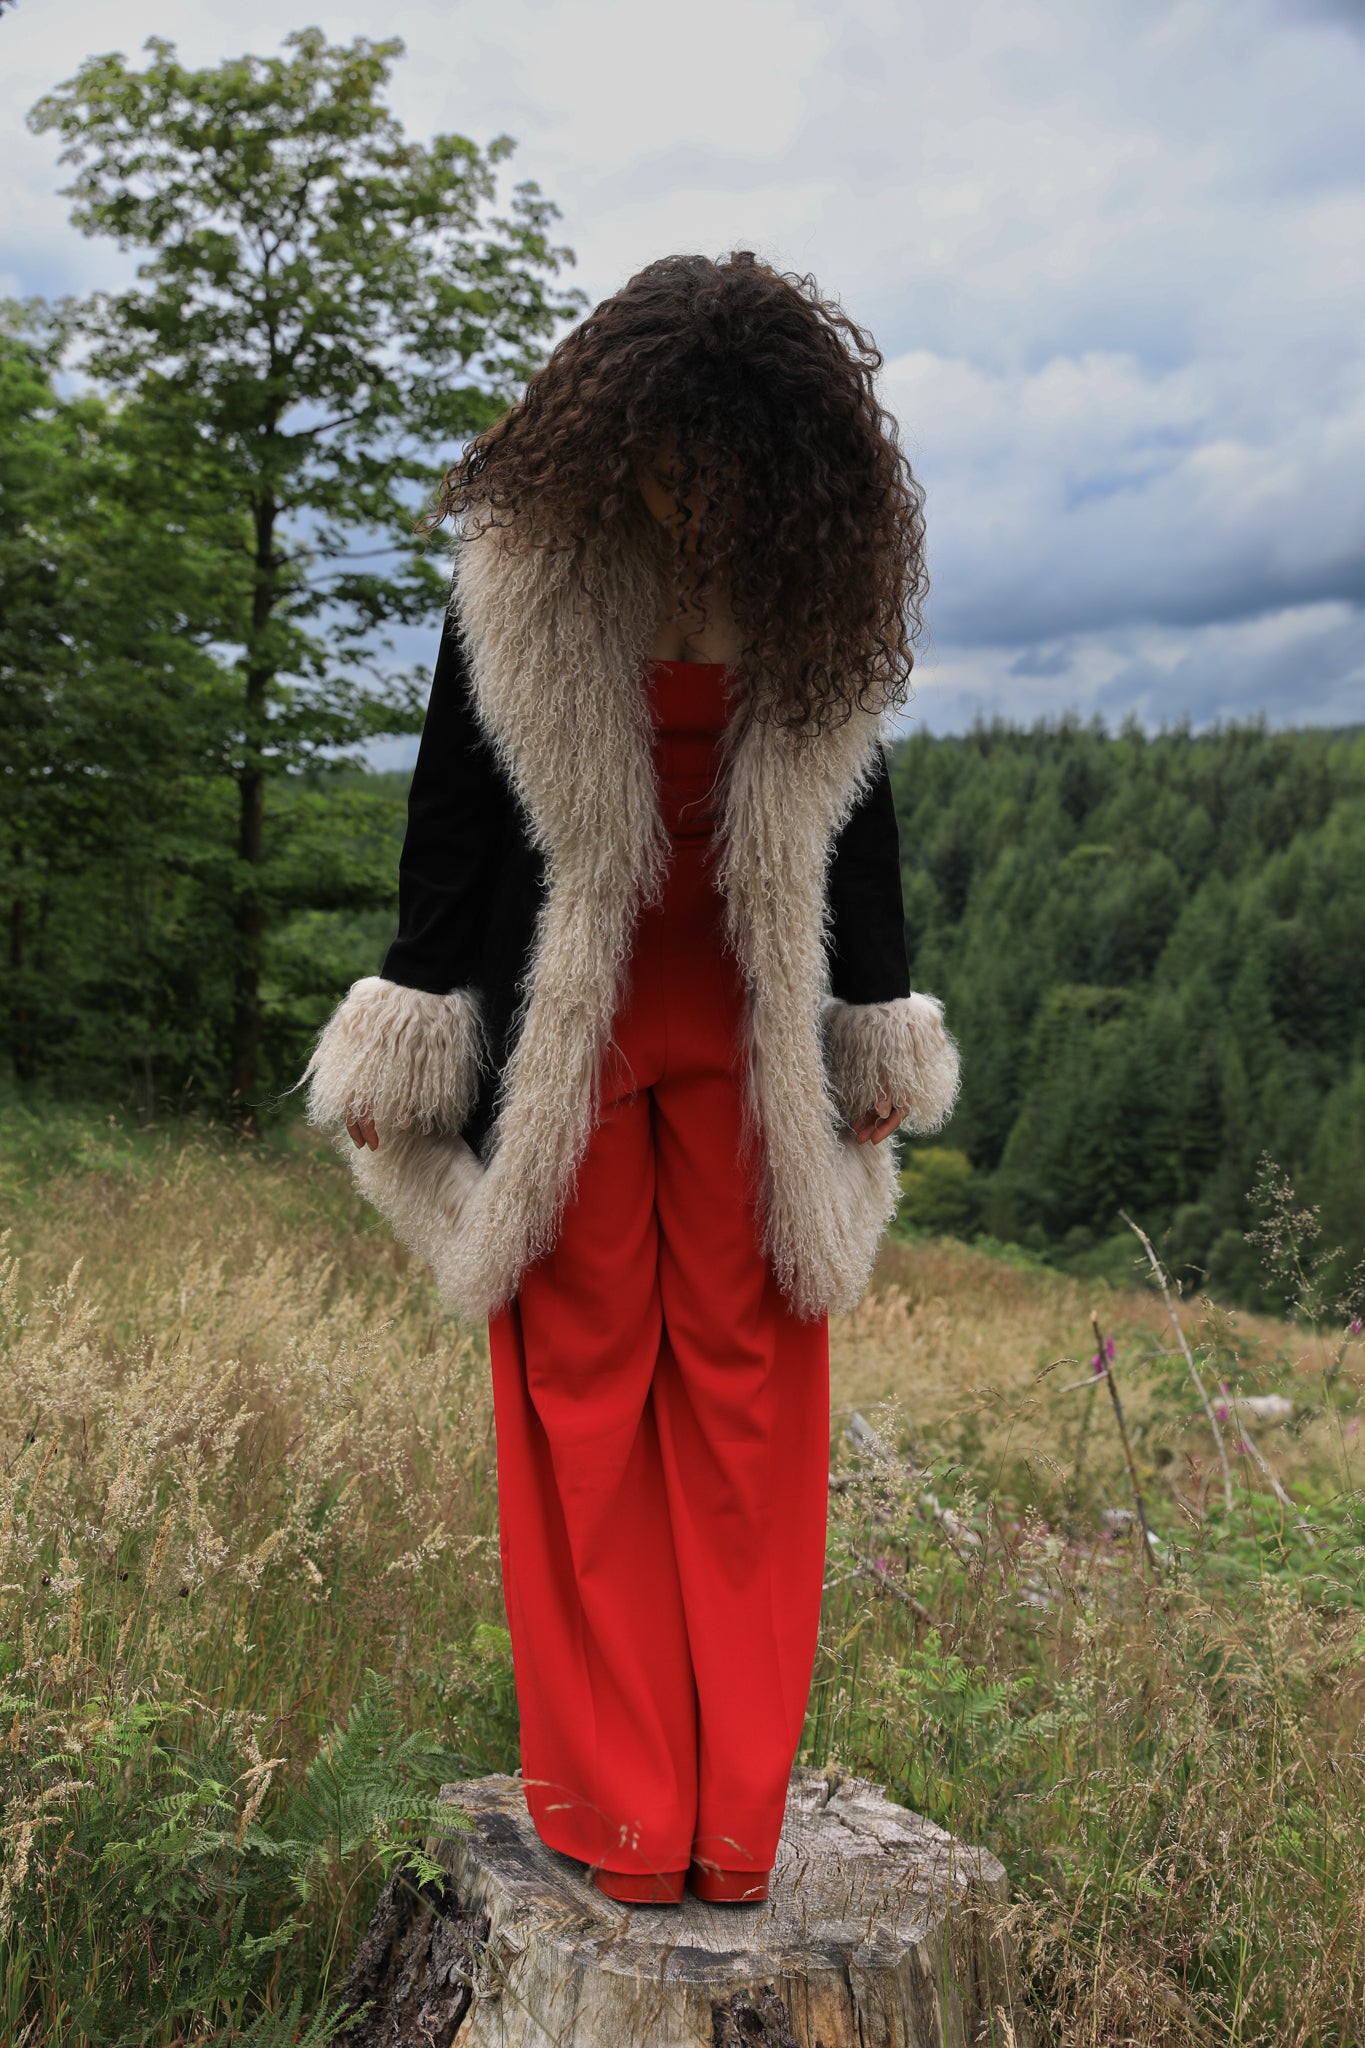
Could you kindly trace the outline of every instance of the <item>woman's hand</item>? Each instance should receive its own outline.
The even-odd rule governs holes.
[[[874,1110],[854,1127],[858,1143],[879,1143],[897,1129],[903,1120],[905,1111],[895,1107],[888,1098],[880,1098],[874,1106]]]
[[[373,1118],[368,1112],[359,1112],[354,1119],[348,1118],[346,1122],[346,1128],[357,1148],[367,1146],[371,1149],[378,1149],[378,1136]]]

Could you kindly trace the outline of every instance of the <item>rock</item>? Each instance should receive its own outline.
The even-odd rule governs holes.
[[[517,1777],[495,1777],[444,1787],[442,1797],[473,1820],[474,1829],[434,1838],[429,1849],[450,1874],[443,1902],[413,1893],[413,1928],[368,1935],[346,1990],[360,1989],[365,1954],[374,2005],[355,2048],[639,2048],[958,2048],[987,2042],[1021,2048],[1030,2040],[1013,1956],[1000,1919],[1008,1885],[1001,1865],[985,1851],[965,1847],[869,1782],[835,1773],[795,1772],[768,1902],[719,1908],[688,1897],[682,1908],[631,1908],[611,1902],[589,1882],[586,1866],[543,1846],[533,1829]],[[450,1998],[452,1966],[463,1978],[464,2005],[449,1999],[449,2020],[433,2025],[439,1998]],[[403,2011],[390,2021],[384,2002],[391,1984]],[[439,1988],[422,1983],[423,1968],[442,1972]],[[443,1916],[451,1932],[441,1936],[427,1924]]]
[[[1287,1423],[1293,1419],[1296,1407],[1292,1400],[1282,1395],[1272,1393],[1261,1395],[1239,1395],[1235,1402],[1235,1409],[1250,1415],[1253,1419],[1271,1425]]]

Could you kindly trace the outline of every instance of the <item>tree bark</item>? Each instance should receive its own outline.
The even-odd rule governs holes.
[[[239,777],[238,875],[234,912],[234,994],[230,1049],[229,1089],[234,1120],[245,1130],[254,1126],[261,1037],[260,980],[265,917],[258,873],[264,850],[265,774],[261,752],[273,667],[249,655],[244,694],[243,761]],[[276,598],[274,538],[277,508],[271,499],[256,508],[252,642],[255,649],[269,624]]]
[[[1002,1911],[1008,1889],[1003,1868],[985,1851],[965,1847],[866,1780],[799,1770],[791,1783],[783,1835],[767,1903],[745,1907],[711,1907],[689,1896],[681,1908],[632,1908],[610,1901],[592,1885],[583,1864],[546,1848],[534,1833],[518,1777],[496,1777],[444,1787],[442,1795],[474,1828],[435,1838],[429,1848],[449,1874],[443,1896],[394,1881],[386,1891],[346,1987],[347,2002],[370,2007],[340,2038],[357,2048],[726,2048],[966,2048],[976,2043],[1023,2048],[1033,2039]]]

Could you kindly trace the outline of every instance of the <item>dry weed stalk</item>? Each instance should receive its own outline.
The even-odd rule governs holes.
[[[1154,1570],[1156,1563],[1154,1549],[1156,1539],[1150,1524],[1114,1370],[1113,1343],[1106,1343],[1097,1311],[1092,1309],[1090,1318],[1096,1345],[1096,1374],[1106,1382],[1114,1410],[1134,1501],[1145,1564],[1148,1570]]]
[[[1141,1243],[1161,1293],[1190,1376],[1212,1431],[1220,1462],[1224,1487],[1225,1506],[1228,1514],[1232,1513],[1234,1501],[1231,1469],[1217,1415],[1197,1367],[1176,1308],[1166,1273],[1146,1232],[1124,1211],[1120,1209],[1119,1214]]]

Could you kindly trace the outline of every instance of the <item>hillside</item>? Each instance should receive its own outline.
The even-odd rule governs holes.
[[[0,1107],[0,1582],[0,1975],[5,2039],[95,2043],[200,2039],[322,2045],[324,2012],[390,1861],[420,1837],[433,1781],[516,1765],[516,1707],[498,1576],[495,1460],[485,1341],[444,1312],[428,1280],[354,1198],[339,1160],[298,1126],[246,1143],[190,1122],[143,1130],[116,1115]],[[831,1512],[825,1614],[801,1760],[858,1771],[1007,1863],[1033,2002],[1057,2048],[1265,2048],[1287,2040],[1343,2048],[1365,1989],[1359,1337],[1188,1304],[1183,1317],[1201,1375],[1223,1413],[1230,1484],[1162,1305],[1136,1275],[1084,1285],[1029,1258],[929,1240],[889,1246],[865,1307],[834,1324]],[[1111,1401],[1093,1366],[1092,1308],[1107,1340],[1156,1544],[1145,1567]],[[1279,1395],[1278,1421],[1230,1402]]]
[[[1116,1212],[1124,1206],[1156,1234],[1179,1277],[1233,1301],[1277,1307],[1246,1234],[1260,1158],[1268,1153],[1320,1211],[1329,1243],[1365,1242],[1365,733],[1259,731],[1110,735],[1072,723],[1026,731],[994,726],[961,738],[908,738],[893,751],[914,981],[942,996],[965,1055],[963,1100],[951,1128],[917,1152],[907,1176],[906,1223],[962,1237],[1023,1245],[1076,1274],[1122,1270],[1129,1240]],[[177,820],[103,846],[97,858],[16,869],[3,1019],[13,1069],[38,1098],[77,1093],[153,1113],[226,1106],[231,1013],[232,817],[192,778],[179,790]],[[352,978],[377,970],[394,926],[405,778],[321,769],[273,784],[264,820],[261,1077],[247,1110],[262,1120],[297,1112],[296,1082],[314,1034]]]
[[[1162,1235],[1173,1267],[1237,1300],[1264,1299],[1254,1250],[1244,1240],[1259,1159],[1267,1152],[1320,1209],[1328,1242],[1360,1246],[1365,1233],[1365,733],[1229,731],[1107,737],[1096,728],[1070,724],[1026,732],[995,726],[962,738],[909,738],[894,751],[893,772],[902,836],[908,938],[915,983],[942,995],[965,1056],[962,1106],[932,1158],[913,1176],[908,1214],[922,1223],[1034,1246],[1085,1272],[1127,1255],[1121,1206]]]

